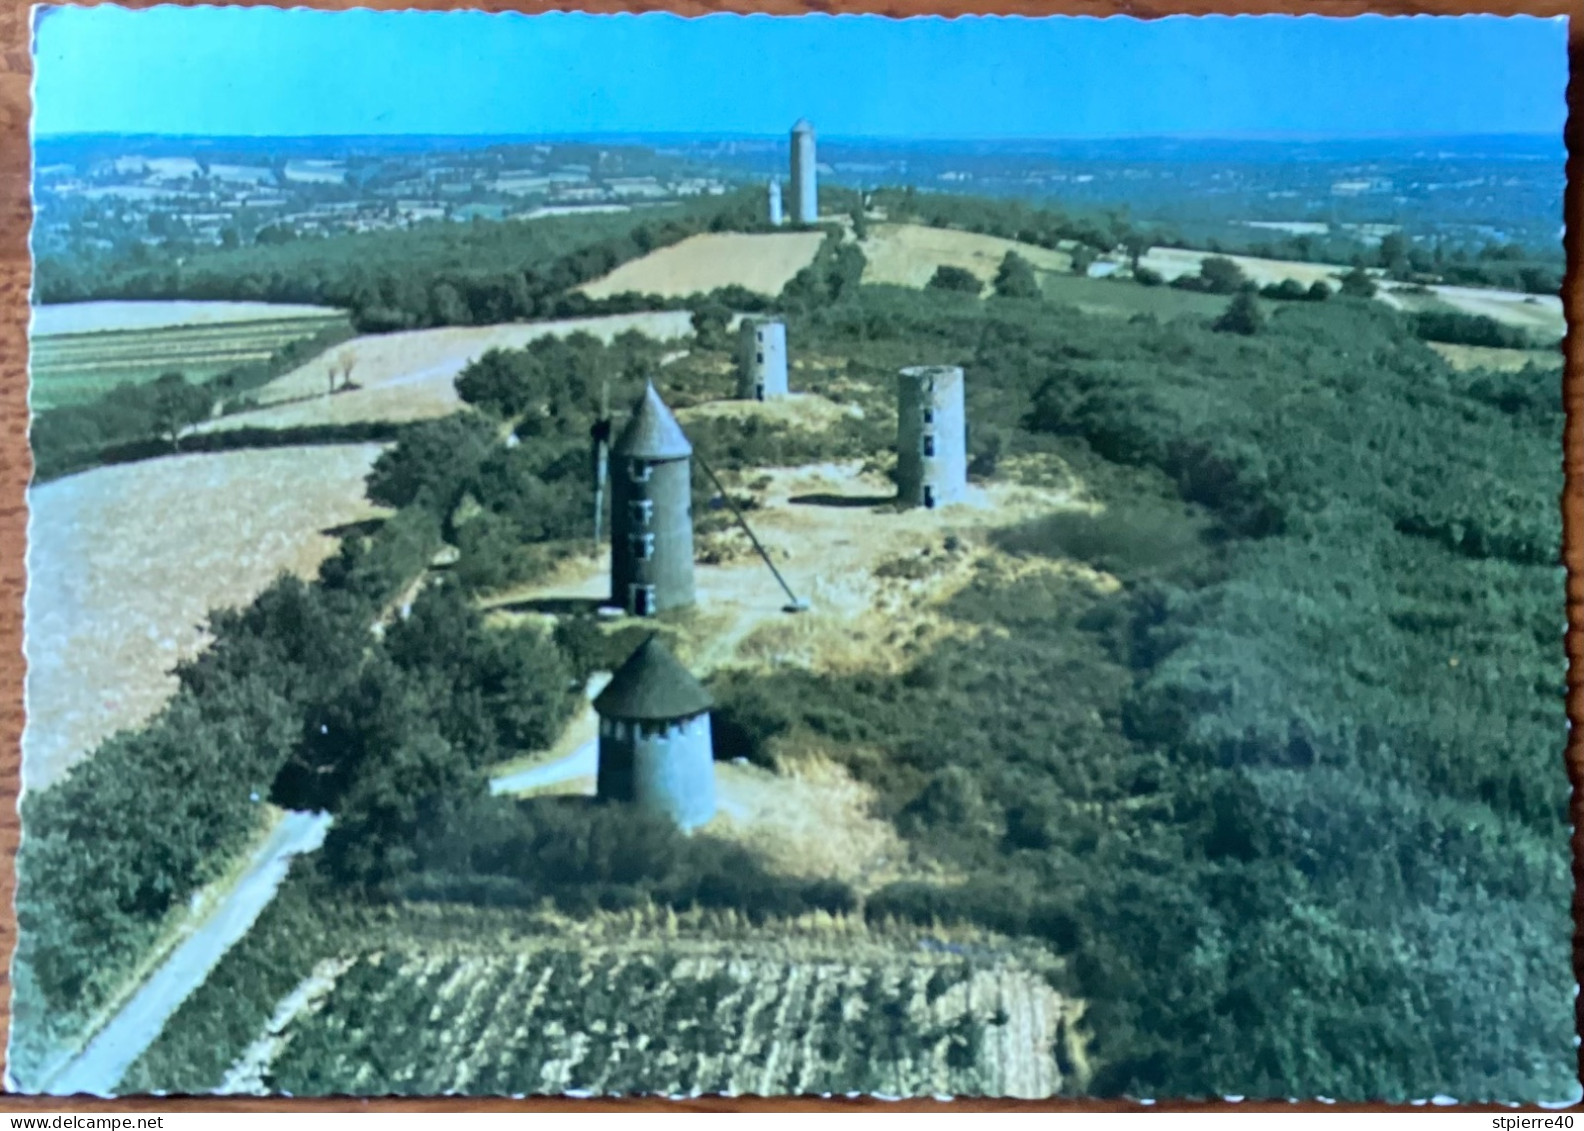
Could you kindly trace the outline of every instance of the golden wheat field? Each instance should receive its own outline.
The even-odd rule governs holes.
[[[777,295],[796,273],[811,262],[824,236],[820,232],[758,233],[709,233],[697,235],[616,268],[613,272],[580,288],[581,292],[597,299],[629,292],[681,297],[734,284],[764,295]]]
[[[468,364],[490,349],[516,349],[544,336],[587,333],[606,341],[632,329],[666,342],[691,334],[691,315],[684,311],[663,311],[550,321],[430,329],[359,337],[324,353],[263,387],[254,395],[261,408],[207,421],[199,430],[224,430],[247,427],[275,428],[374,421],[404,422],[446,415],[461,406],[454,387],[455,378]],[[329,394],[331,370],[347,377],[355,387]]]
[[[330,529],[377,514],[364,497],[363,482],[381,448],[362,444],[193,454],[99,468],[36,486],[28,494],[30,513],[25,628],[27,722],[23,740],[23,780],[27,787],[47,786],[114,731],[139,724],[159,709],[174,689],[173,665],[199,651],[207,638],[199,626],[210,609],[247,603],[283,570],[309,577],[338,544]]]
[[[955,266],[969,271],[988,284],[994,277],[1005,255],[1012,250],[1030,262],[1037,270],[1065,272],[1072,268],[1069,254],[994,236],[912,224],[878,223],[870,226],[868,236],[860,245],[867,261],[862,282],[920,288],[926,285],[939,266]]]

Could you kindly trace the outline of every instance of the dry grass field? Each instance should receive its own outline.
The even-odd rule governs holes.
[[[212,608],[245,604],[284,570],[310,576],[338,542],[327,530],[377,513],[364,499],[363,481],[380,449],[377,445],[346,445],[185,455],[96,469],[31,488],[25,628],[27,723],[23,741],[23,780],[28,788],[48,785],[114,731],[139,724],[160,708],[175,687],[170,672],[175,663],[198,652],[206,638],[199,625]]]
[[[1531,364],[1547,369],[1560,370],[1563,360],[1560,351],[1512,349],[1475,346],[1436,342],[1426,342],[1428,346],[1445,359],[1456,370],[1485,369],[1500,371],[1519,371]]]
[[[821,396],[794,392],[787,396],[761,402],[757,401],[726,399],[706,402],[678,410],[678,420],[685,425],[696,420],[729,420],[744,421],[757,418],[767,423],[814,431],[819,431],[834,425],[843,417],[862,417],[863,409],[855,404],[838,404]]]
[[[1326,282],[1335,288],[1348,268],[1330,264],[1277,260],[1235,255],[1224,255],[1239,266],[1247,277],[1260,286],[1279,283],[1288,278],[1307,286],[1316,281]],[[1202,260],[1218,254],[1206,251],[1174,248],[1153,247],[1141,258],[1140,265],[1158,272],[1168,282],[1181,276],[1198,274]]]
[[[460,406],[453,380],[468,364],[490,349],[517,349],[540,337],[585,332],[606,341],[633,329],[665,342],[691,335],[691,315],[685,311],[664,311],[551,321],[431,329],[359,337],[329,351],[262,387],[254,396],[263,407],[207,421],[199,430],[222,430],[246,427],[280,428],[294,426],[379,421],[404,422],[446,415]],[[350,365],[350,379],[357,388],[329,395],[329,370]]]
[[[857,919],[819,915],[752,928],[733,915],[642,910],[574,924],[549,915],[539,930],[525,931],[523,919],[442,909],[411,909],[411,935],[370,939],[322,957],[309,968],[225,1076],[223,1092],[394,1094],[793,1094],[851,1090],[892,1095],[965,1094],[1046,1097],[1083,1072],[1083,1049],[1075,1031],[1081,1008],[1052,991],[1043,975],[1051,960],[1024,955],[1005,940],[970,932],[939,933],[867,927]]]
[[[820,232],[756,233],[709,233],[697,235],[620,266],[608,275],[578,289],[596,299],[629,292],[681,297],[734,284],[764,295],[777,295],[797,272],[810,263],[824,237]]]
[[[863,283],[887,284],[923,288],[941,265],[954,266],[968,270],[989,284],[1008,251],[1015,251],[1039,270],[1063,272],[1071,271],[1071,258],[1066,253],[993,236],[912,224],[878,223],[870,225],[868,238],[859,244],[867,260]]]

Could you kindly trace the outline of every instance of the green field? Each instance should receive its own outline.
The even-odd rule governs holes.
[[[202,381],[244,364],[265,361],[288,344],[346,324],[346,315],[336,310],[318,314],[200,324],[53,334],[34,337],[31,343],[31,404],[35,411],[91,402],[122,383],[147,383],[168,372],[180,372],[191,382]]]
[[[1101,279],[1043,272],[1038,276],[1042,292],[1048,300],[1075,307],[1087,314],[1126,316],[1145,313],[1164,319],[1185,315],[1217,316],[1224,310],[1228,301],[1227,297],[1181,290],[1162,285],[1152,287],[1121,279]]]

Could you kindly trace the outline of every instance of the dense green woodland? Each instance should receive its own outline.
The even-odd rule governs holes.
[[[838,883],[797,884],[766,874],[742,851],[575,802],[489,800],[483,768],[545,742],[571,711],[581,679],[634,643],[570,616],[553,635],[485,626],[466,596],[530,579],[589,534],[587,438],[603,386],[624,405],[658,365],[658,346],[632,334],[607,347],[583,335],[483,357],[458,382],[475,411],[407,428],[370,477],[370,497],[400,509],[381,529],[348,538],[313,586],[282,580],[247,609],[214,617],[215,646],[180,671],[181,692],[150,727],[112,739],[60,784],[27,797],[20,871],[15,1072],[20,1076],[105,998],[194,886],[219,872],[256,826],[253,796],[334,810],[338,820],[307,881],[321,899],[456,901],[521,906],[549,898],[572,913],[644,902],[735,907],[758,919],[821,907],[920,920],[963,920],[1041,941],[1067,959],[1059,987],[1086,1000],[1098,1093],[1561,1098],[1573,1084],[1557,452],[1561,415],[1554,373],[1455,373],[1389,308],[1358,299],[1270,301],[1234,294],[1221,318],[1089,315],[1037,299],[858,286],[862,259],[831,243],[779,300],[798,350],[837,361],[803,374],[810,390],[861,401],[866,413],[827,434],[699,425],[690,438],[720,468],[877,456],[893,441],[886,414],[896,367],[924,360],[967,367],[972,469],[992,478],[1036,455],[1068,466],[1107,507],[1098,518],[1061,516],[997,532],[1008,553],[1088,561],[1123,581],[1115,593],[1054,572],[1007,584],[984,574],[951,602],[950,616],[992,629],[918,655],[903,676],[828,680],[800,670],[716,677],[718,755],[773,762],[778,743],[811,733],[847,750],[902,834],[967,877],[961,886],[896,884],[862,899]],[[673,406],[726,394],[719,312],[700,309],[699,350],[661,373]],[[303,955],[238,947],[215,977],[267,996],[301,977]],[[393,613],[442,540],[462,550],[449,576]],[[198,995],[166,1036],[213,1031],[218,998]]]
[[[34,302],[49,303],[111,298],[222,300],[312,303],[347,308],[361,330],[373,331],[427,326],[484,323],[600,312],[608,306],[567,292],[629,260],[706,230],[753,230],[761,225],[762,192],[746,189],[730,195],[629,212],[545,217],[529,221],[432,222],[404,230],[299,239],[240,248],[193,251],[178,257],[147,249],[148,262],[103,263],[42,258],[36,268]]]

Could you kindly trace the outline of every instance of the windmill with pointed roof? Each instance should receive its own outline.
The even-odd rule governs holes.
[[[611,448],[612,519],[611,524],[611,602],[633,616],[651,616],[666,610],[695,603],[693,556],[691,445],[651,382],[638,400],[626,425]]]
[[[626,660],[594,702],[599,721],[597,795],[601,800],[631,803],[689,830],[705,823],[715,814],[713,746],[709,711],[713,703],[707,691],[653,634]]]

